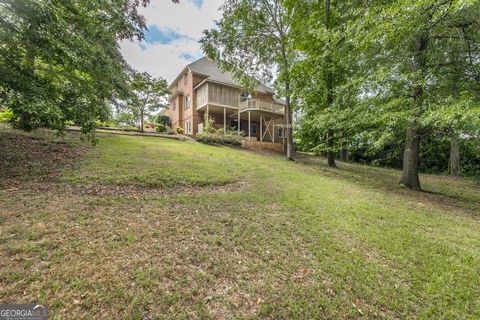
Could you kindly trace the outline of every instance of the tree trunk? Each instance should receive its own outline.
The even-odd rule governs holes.
[[[448,167],[448,171],[450,176],[458,177],[461,173],[460,158],[459,135],[457,131],[451,126],[450,130],[450,153]],[[458,85],[461,80],[459,76],[459,70],[455,70],[453,74],[452,81],[452,97],[457,100],[459,96],[459,90]],[[457,64],[458,62],[457,56],[454,51],[451,57],[452,61]]]
[[[452,133],[450,139],[451,149],[450,147],[449,168],[449,175],[454,176],[459,176],[461,172],[460,159],[459,134],[454,130],[452,130]]]
[[[326,75],[327,105],[328,108],[331,108],[333,104],[333,77],[331,57],[329,52],[327,52],[326,63],[326,69],[327,67]],[[336,167],[335,159],[334,144],[334,132],[330,128],[327,132],[327,158],[329,167]],[[331,29],[330,28],[330,0],[325,0],[326,13],[326,20],[325,25],[327,30]],[[331,50],[328,47],[327,50]]]
[[[428,31],[425,31],[415,38],[415,47],[413,59],[413,71],[418,74],[418,77],[415,84],[412,89],[412,96],[415,103],[416,109],[410,122],[407,126],[405,148],[403,160],[402,176],[400,182],[401,185],[414,190],[421,190],[418,172],[420,145],[420,137],[418,123],[418,119],[423,112],[423,95],[424,97],[423,83],[425,79],[426,57],[426,52],[428,44]]]
[[[327,135],[327,154],[328,166],[331,167],[336,167],[335,156],[335,154],[333,150],[334,146],[333,130],[328,130]]]
[[[286,119],[286,131],[285,129],[286,137],[286,155],[287,159],[292,160],[293,160],[293,151],[294,153],[293,144],[292,123],[292,113],[290,103],[290,97],[289,93],[290,89],[290,85],[288,81],[286,82],[285,83],[285,89],[287,94],[286,97],[285,115]]]
[[[140,130],[143,134],[144,130],[144,112],[143,107],[140,111]]]
[[[414,123],[408,124],[406,135],[405,149],[403,159],[403,165],[402,176],[400,182],[401,185],[414,190],[421,190],[418,172],[419,158],[420,142],[420,138],[417,127]]]

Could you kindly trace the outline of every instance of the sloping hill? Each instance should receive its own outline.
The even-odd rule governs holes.
[[[416,193],[397,188],[398,171],[341,163],[339,169],[326,169],[322,159],[301,155],[295,164],[280,157],[256,154],[248,151],[156,138],[103,135],[95,148],[80,143],[74,133],[57,140],[47,131],[29,135],[3,128],[0,132],[0,165],[3,169],[0,196],[0,301],[32,301],[47,304],[53,317],[106,318],[160,319],[165,318],[330,318],[449,318],[480,319],[480,187],[472,181],[435,176],[421,176],[428,193]]]

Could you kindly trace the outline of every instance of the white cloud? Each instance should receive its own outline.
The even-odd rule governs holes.
[[[202,34],[203,30],[208,29],[214,26],[214,21],[220,18],[219,8],[223,2],[222,0],[205,0],[201,8],[199,8],[191,1],[181,0],[179,4],[175,4],[168,0],[152,0],[150,6],[141,10],[147,21],[147,25],[151,26],[154,25],[161,29],[167,27],[171,28],[180,34],[188,36],[188,38],[175,41],[170,44],[129,42],[125,40],[121,45],[121,50],[127,62],[135,68],[141,71],[146,71],[154,75],[163,77],[171,82],[178,74],[190,61],[181,56],[186,54],[197,56],[201,55],[202,51],[198,42]]]

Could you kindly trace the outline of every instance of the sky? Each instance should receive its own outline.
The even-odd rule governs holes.
[[[215,20],[219,19],[221,14],[219,9],[224,0],[181,0],[178,5],[169,0],[152,0],[149,6],[141,9],[141,13],[145,16],[149,30],[145,34],[145,40],[141,42],[136,42],[125,41],[120,44],[123,56],[131,66],[140,71],[146,71],[153,75],[162,77],[170,83],[182,70],[189,63],[203,56],[202,50],[198,42],[202,35],[203,30],[212,28]]]

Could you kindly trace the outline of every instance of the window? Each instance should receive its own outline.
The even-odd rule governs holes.
[[[188,74],[185,74],[183,78],[184,78],[184,85],[186,85],[188,81]]]
[[[282,128],[278,128],[278,135],[280,138],[284,138],[284,129]]]
[[[176,102],[172,102],[172,108],[174,112],[176,109]]]
[[[192,120],[187,120],[185,123],[185,134],[191,134],[193,133],[192,128]]]
[[[188,109],[191,105],[191,103],[190,96],[185,96],[184,109]]]

